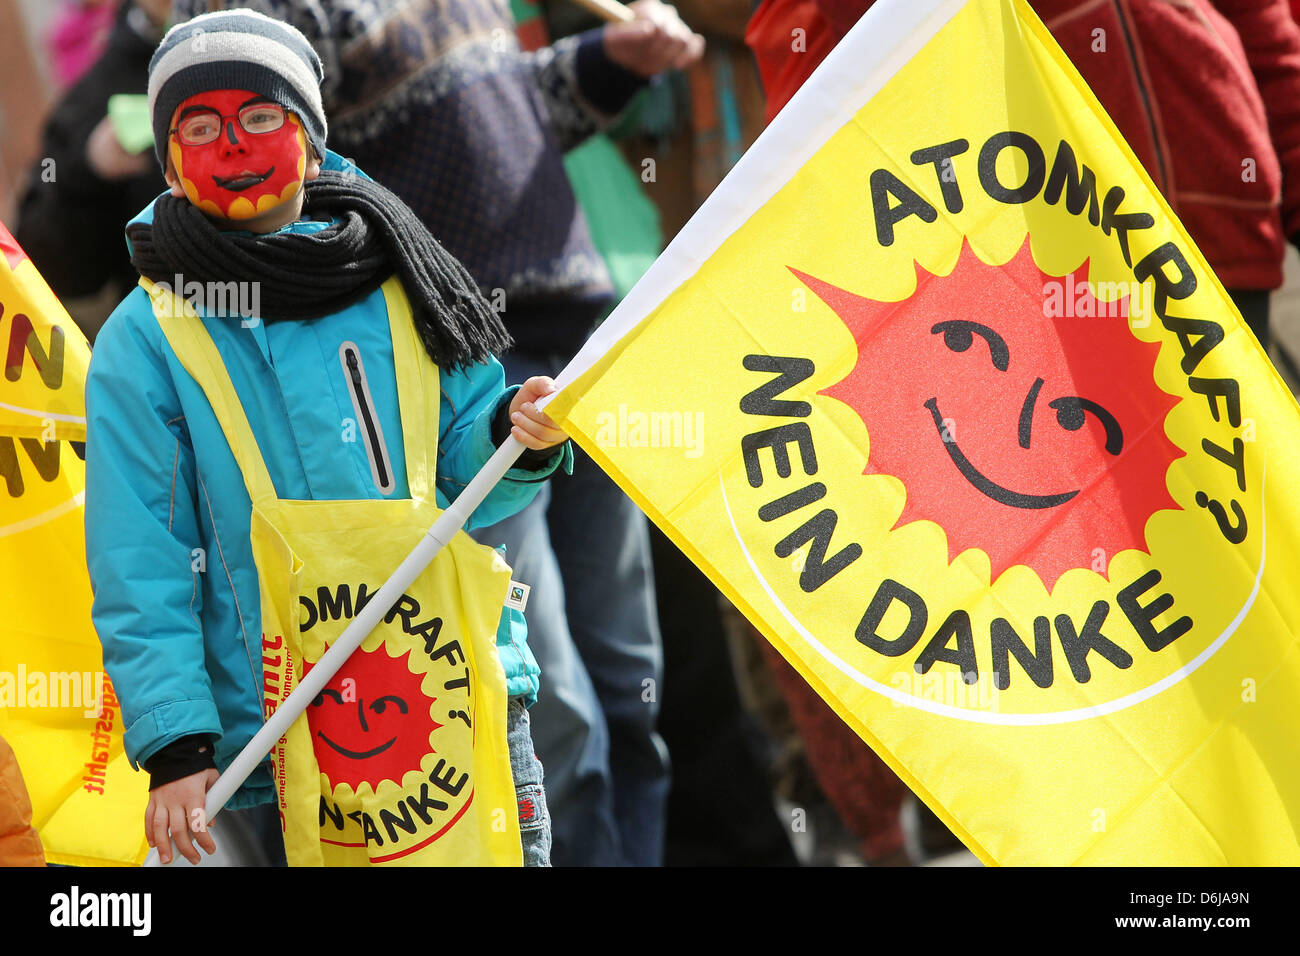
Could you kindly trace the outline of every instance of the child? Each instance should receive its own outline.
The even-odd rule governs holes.
[[[258,531],[265,510],[328,501],[344,511],[362,502],[383,510],[421,498],[425,449],[410,440],[416,422],[437,416],[436,504],[444,509],[509,433],[530,448],[475,512],[470,525],[488,525],[521,509],[556,467],[572,468],[566,436],[533,404],[555,386],[542,376],[508,391],[494,354],[510,344],[503,327],[464,271],[397,198],[325,148],[320,61],[293,27],[254,13],[230,10],[198,17],[169,31],[150,64],[149,93],[157,154],[171,188],[127,226],[133,262],[154,290],[133,289],[106,323],[95,348],[87,381],[87,556],[95,597],[93,615],[124,713],[126,754],[152,776],[145,834],[166,863],[174,846],[189,861],[198,862],[188,826],[217,776],[261,726],[264,706],[263,639],[279,639],[266,617],[268,539]],[[524,705],[536,698],[537,670],[515,620],[503,616],[497,642],[510,696],[508,734],[527,862],[545,866],[550,836]],[[281,858],[272,779],[262,766],[229,802],[228,812],[252,807],[271,859]],[[158,307],[170,289],[191,299],[214,352],[200,385],[193,356],[177,350],[179,319]],[[404,350],[412,322],[423,352],[417,369]],[[226,383],[238,401],[221,400],[212,382]],[[199,831],[198,844],[213,853],[212,835]],[[368,567],[380,582],[392,567]]]

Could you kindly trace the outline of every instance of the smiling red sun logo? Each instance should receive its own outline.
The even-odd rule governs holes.
[[[923,518],[937,523],[947,534],[949,560],[970,547],[988,554],[994,581],[1010,566],[1022,564],[1034,570],[1050,590],[1063,572],[1080,567],[1105,571],[1116,552],[1146,548],[1144,527],[1155,510],[1177,507],[1165,485],[1166,470],[1182,453],[1164,434],[1163,419],[1178,400],[1157,387],[1152,379],[1159,344],[1141,342],[1127,329],[1127,303],[1092,300],[1086,260],[1068,283],[1037,268],[1027,240],[1016,256],[1002,267],[984,264],[965,241],[953,271],[942,278],[917,267],[917,291],[905,302],[880,302],[851,293],[796,270],[791,270],[841,318],[857,340],[858,359],[850,374],[823,392],[851,406],[865,422],[870,442],[867,473],[894,475],[904,483],[907,500],[898,525]],[[1053,286],[1079,289],[1064,317],[1046,318],[1044,304]]]
[[[431,717],[431,708],[436,699],[426,695],[421,688],[423,675],[409,671],[408,654],[390,658],[382,646],[371,652],[356,651],[306,709],[318,765],[333,786],[346,783],[355,790],[364,782],[375,788],[385,779],[400,783],[405,772],[419,769],[424,755],[434,752],[429,736],[442,725]]]

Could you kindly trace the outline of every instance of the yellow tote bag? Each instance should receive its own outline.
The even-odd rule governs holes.
[[[494,641],[511,571],[498,554],[460,532],[410,587],[271,752],[287,855],[290,865],[522,865],[522,851],[506,737],[506,683]],[[261,590],[265,714],[273,713],[439,516],[434,490],[439,404],[438,370],[418,341],[406,296],[396,278],[383,286],[390,321],[410,496],[409,500],[279,500],[240,402],[215,346],[192,306],[179,302],[161,325],[175,353],[209,398],[245,480],[253,504],[251,537]]]

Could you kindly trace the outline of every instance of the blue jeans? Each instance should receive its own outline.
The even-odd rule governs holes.
[[[551,830],[543,779],[543,768],[536,755],[531,735],[529,714],[521,697],[511,697],[508,704],[507,735],[511,767],[518,807],[524,867],[550,867]]]
[[[536,752],[546,770],[546,789],[553,831],[552,861],[557,865],[659,865],[662,861],[669,774],[667,751],[656,729],[662,677],[662,649],[657,617],[647,523],[640,511],[580,449],[575,449],[575,474],[554,476],[526,509],[506,520],[472,533],[478,541],[495,547],[505,543],[515,578],[532,586],[527,610],[528,640],[542,670],[540,699],[530,712]],[[514,353],[503,358],[508,383],[539,374],[555,375],[564,363],[558,358]]]

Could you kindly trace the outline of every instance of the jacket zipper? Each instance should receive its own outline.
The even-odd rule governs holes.
[[[1143,104],[1147,119],[1160,179],[1158,185],[1162,192],[1166,191],[1169,182],[1165,159],[1161,146],[1150,94],[1145,85],[1136,52],[1136,40],[1128,22],[1124,0],[1115,0],[1114,5],[1116,14],[1125,38],[1125,44],[1134,73],[1134,80]]]
[[[364,428],[367,439],[366,450],[376,487],[384,494],[390,494],[394,489],[389,458],[375,413],[357,346],[351,342],[344,342],[339,353],[347,375],[347,384],[354,408]]]

